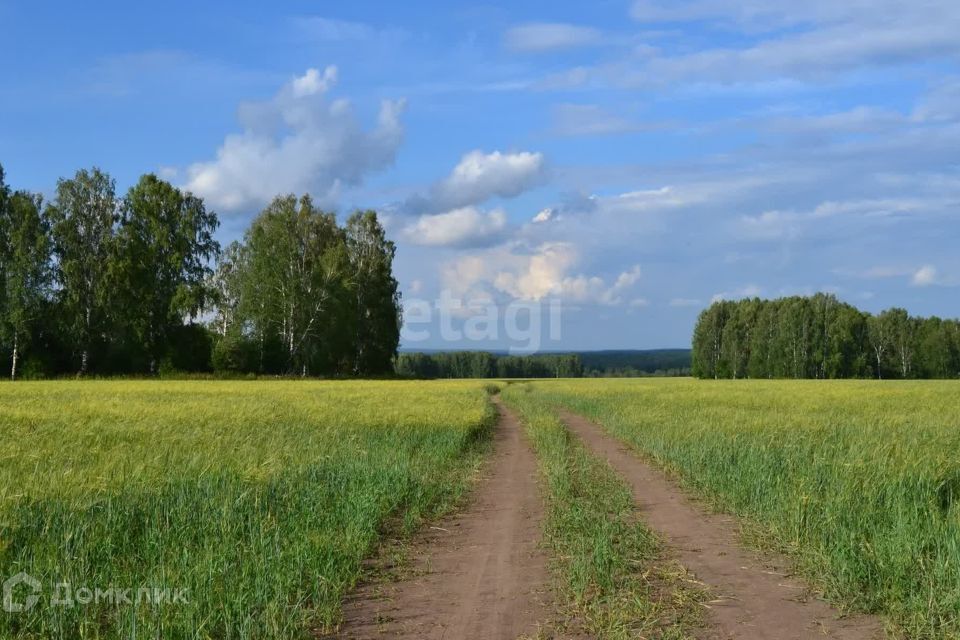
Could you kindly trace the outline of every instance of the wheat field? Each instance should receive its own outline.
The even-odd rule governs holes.
[[[337,622],[341,600],[360,575],[362,559],[369,556],[386,526],[411,531],[425,518],[451,507],[467,486],[468,475],[481,454],[493,414],[481,385],[474,382],[223,382],[89,381],[0,384],[0,577],[25,572],[41,582],[44,604],[22,614],[0,616],[0,636],[28,638],[291,638],[322,630]],[[97,598],[95,590],[129,589],[133,605]],[[141,589],[161,589],[160,598],[135,600]]]

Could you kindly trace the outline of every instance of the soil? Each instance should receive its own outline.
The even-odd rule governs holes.
[[[839,611],[821,599],[804,583],[790,576],[787,559],[748,550],[739,541],[739,528],[734,518],[713,513],[691,500],[661,472],[639,458],[626,446],[583,417],[564,411],[561,416],[570,429],[596,454],[606,459],[631,487],[642,517],[648,526],[663,537],[683,566],[707,586],[713,599],[708,604],[707,627],[701,637],[711,640],[733,638],[748,639],[792,640],[829,638],[863,640],[883,637],[882,624],[873,616],[841,616]]]
[[[344,622],[337,637],[355,639],[378,638],[403,638],[461,640],[511,640],[523,637],[535,637],[550,626],[553,612],[546,555],[539,547],[545,510],[537,486],[537,462],[515,415],[497,402],[500,417],[493,436],[493,453],[465,509],[425,530],[414,542],[408,557],[412,568],[399,581],[388,583],[374,581],[359,588],[344,605]]]

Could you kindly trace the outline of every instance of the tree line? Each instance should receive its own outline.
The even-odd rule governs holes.
[[[585,377],[675,377],[691,375],[691,349],[653,349],[651,350],[610,350],[581,352]]]
[[[913,317],[903,308],[891,308],[876,315],[864,312],[830,294],[819,293],[808,297],[795,296],[772,300],[750,299],[716,302],[700,314],[693,334],[692,369],[694,376],[706,378],[960,378],[960,320]]]
[[[316,209],[309,197],[279,196],[256,217],[242,238],[223,250],[213,236],[220,223],[200,198],[148,173],[120,197],[113,179],[100,169],[80,170],[73,177],[58,180],[52,200],[47,204],[39,194],[9,188],[0,169],[0,360],[12,378],[94,374],[99,375],[155,374],[164,371],[323,375],[377,375],[391,372],[399,340],[401,314],[399,289],[391,270],[396,247],[386,237],[374,211],[356,212],[340,227],[334,214]]]
[[[416,352],[400,353],[396,361],[396,375],[403,377],[421,379],[452,378],[537,378],[582,377],[584,370],[579,354],[538,354],[521,356],[496,354],[480,351],[460,351],[456,352],[422,353]]]

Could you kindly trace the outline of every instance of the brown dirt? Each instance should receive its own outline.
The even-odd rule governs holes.
[[[711,640],[732,638],[747,639],[795,640],[819,638],[862,640],[882,637],[882,626],[876,617],[865,616],[842,617],[837,610],[815,596],[805,584],[790,577],[782,568],[790,565],[784,559],[746,550],[738,541],[738,526],[732,517],[710,513],[694,504],[660,472],[640,459],[624,444],[607,434],[598,426],[575,414],[562,411],[561,416],[570,429],[595,453],[607,459],[613,468],[628,481],[644,519],[650,528],[663,536],[668,544],[676,550],[678,560],[709,588],[714,599],[707,604],[710,627],[701,636]]]
[[[409,638],[455,640],[478,639],[512,640],[522,636],[535,637],[552,617],[546,558],[539,546],[544,509],[537,487],[536,459],[523,437],[521,427],[515,415],[498,403],[500,418],[494,433],[494,449],[467,509],[430,528],[414,543],[411,560],[413,575],[393,583],[371,583],[360,588],[344,605],[344,623],[337,638]]]

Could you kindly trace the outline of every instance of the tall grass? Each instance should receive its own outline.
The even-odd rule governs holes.
[[[449,506],[462,492],[492,413],[478,383],[330,382],[107,382],[6,383],[0,390],[0,580],[24,570],[44,585],[39,605],[24,613],[0,614],[0,638],[300,638],[337,623],[342,595],[354,585],[386,522],[398,521],[409,530],[425,517]],[[71,590],[154,587],[185,590],[187,602],[130,605],[104,602],[66,607],[53,604],[57,583],[70,583]]]
[[[552,553],[561,603],[566,609],[569,620],[578,620],[589,634],[599,640],[615,640],[633,638],[686,639],[700,624],[700,590],[691,588],[681,567],[664,556],[658,538],[638,520],[630,489],[609,465],[588,453],[526,385],[510,384],[503,392],[504,400],[519,413],[536,451],[546,491],[548,510],[544,537]]]
[[[920,638],[960,637],[960,387],[955,382],[610,380],[536,383],[536,398],[545,406],[561,404],[596,420],[614,434],[678,475],[686,485],[712,499],[720,508],[748,517],[766,541],[792,553],[802,570],[834,600],[860,610],[884,613],[908,636]]]

